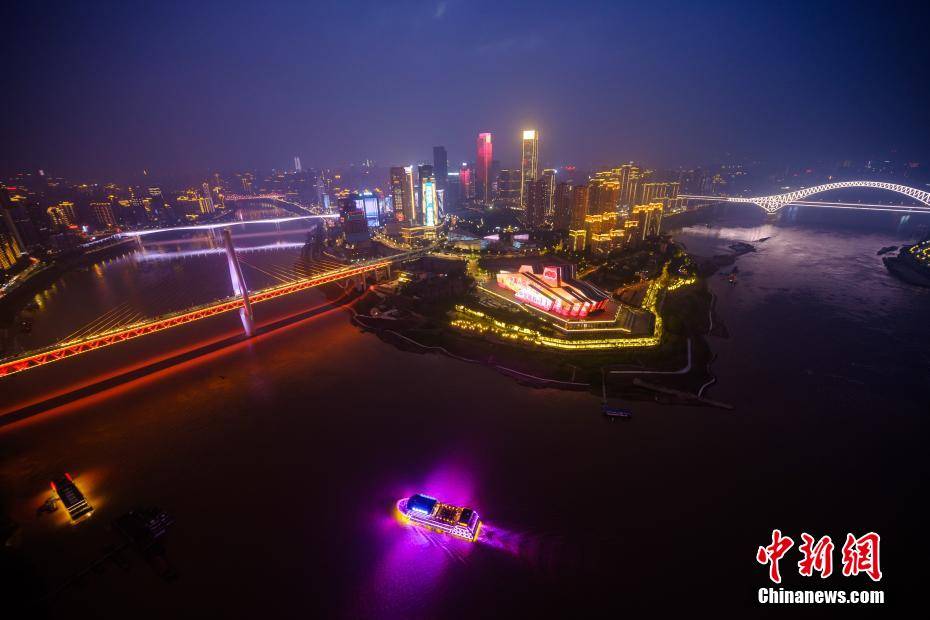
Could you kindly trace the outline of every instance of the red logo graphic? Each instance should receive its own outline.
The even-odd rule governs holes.
[[[802,560],[798,562],[800,576],[811,576],[815,570],[820,573],[821,578],[828,578],[833,573],[833,561],[832,556],[834,545],[829,536],[824,536],[814,544],[814,537],[806,533],[801,534],[803,542],[799,547],[799,551],[803,554]]]
[[[847,534],[845,543],[842,548],[842,575],[848,577],[864,573],[876,582],[882,579],[879,556],[880,548],[880,536],[874,532],[870,532],[858,538],[851,533]],[[801,534],[802,543],[797,547],[802,557],[797,563],[800,575],[806,577],[813,576],[814,572],[820,573],[821,578],[826,578],[833,574],[833,553],[835,546],[830,536],[822,536],[819,540],[806,532]],[[755,559],[761,564],[769,566],[769,579],[775,583],[782,583],[779,562],[795,543],[790,536],[783,536],[781,530],[773,529],[771,543],[765,547],[759,546]]]
[[[842,573],[845,576],[857,575],[861,572],[865,573],[874,581],[879,581],[882,577],[879,560],[879,550],[880,536],[872,531],[857,539],[852,533],[847,534],[846,541],[842,549],[842,560],[843,564]]]
[[[781,530],[775,529],[772,533],[772,541],[770,545],[766,547],[759,547],[756,558],[759,563],[764,565],[769,563],[769,575],[771,580],[776,583],[781,583],[781,578],[779,567],[779,561],[784,555],[794,544],[793,540],[789,537],[782,537]]]

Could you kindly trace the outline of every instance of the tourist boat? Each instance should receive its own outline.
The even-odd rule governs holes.
[[[397,508],[401,516],[407,521],[415,525],[441,533],[448,534],[469,541],[473,541],[477,538],[481,523],[479,516],[473,509],[443,503],[430,496],[422,494],[415,494],[408,498],[402,499],[397,503]]]
[[[72,523],[76,523],[91,516],[93,509],[87,502],[84,496],[78,488],[69,473],[65,473],[64,477],[51,482],[51,487],[68,510]]]

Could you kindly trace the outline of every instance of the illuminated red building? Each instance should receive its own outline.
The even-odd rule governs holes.
[[[562,266],[545,266],[542,274],[535,273],[531,265],[522,265],[518,272],[500,271],[496,277],[498,286],[512,291],[517,299],[547,312],[570,317],[584,317],[594,312],[604,309],[608,299],[607,294],[590,284],[562,276]]]
[[[474,197],[474,180],[472,171],[464,162],[460,170],[460,186],[461,198],[464,200],[468,200]]]
[[[488,202],[491,200],[490,189],[491,185],[490,174],[493,158],[492,133],[479,133],[477,140],[477,151],[476,188],[477,198],[482,201]]]

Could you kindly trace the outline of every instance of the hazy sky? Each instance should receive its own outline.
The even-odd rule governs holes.
[[[792,162],[881,155],[895,148],[905,157],[926,159],[930,153],[930,60],[925,3],[783,2],[524,2],[433,0],[422,2],[178,2],[57,3],[21,2],[3,25],[4,110],[0,124],[0,172],[39,168],[70,177],[117,178],[148,168],[154,176],[249,167],[290,167],[294,155],[300,155],[305,167],[340,164],[371,158],[384,165],[430,158],[432,145],[445,145],[453,162],[474,158],[475,135],[481,130],[494,132],[496,157],[506,166],[515,163],[520,128],[537,127],[542,163],[590,165],[635,159],[657,166],[712,162],[728,158]]]

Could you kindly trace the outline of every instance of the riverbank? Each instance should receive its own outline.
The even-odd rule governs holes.
[[[82,252],[76,255],[66,256],[45,264],[7,290],[0,298],[0,357],[5,356],[11,329],[15,329],[15,321],[36,296],[60,279],[64,275],[71,271],[88,267],[96,262],[121,256],[131,250],[137,242],[134,238],[127,238],[121,241],[103,247]]]
[[[451,328],[449,317],[458,303],[467,303],[462,296],[450,296],[438,303],[413,305],[404,295],[382,292],[380,296],[370,296],[356,306],[357,314],[353,320],[364,331],[371,332],[390,345],[414,353],[439,353],[465,363],[484,365],[530,387],[583,390],[593,394],[632,400],[660,401],[671,404],[705,404],[699,391],[714,381],[709,370],[713,355],[704,337],[707,331],[714,328],[712,298],[703,282],[699,281],[686,286],[663,292],[660,306],[662,333],[657,345],[599,350],[547,350],[526,342],[505,340],[492,335]],[[678,391],[679,397],[673,399],[673,391],[662,394],[633,380],[639,375],[650,375],[650,379],[668,390]]]

